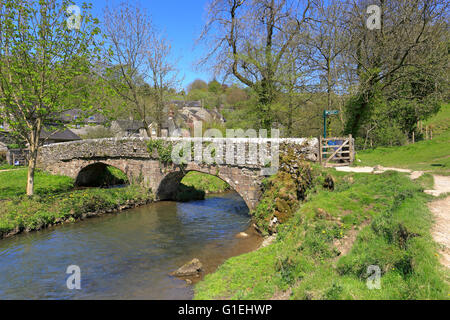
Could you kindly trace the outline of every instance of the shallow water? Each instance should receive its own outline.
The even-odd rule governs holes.
[[[245,203],[235,192],[225,194],[208,196],[206,200],[187,203],[161,202],[115,214],[5,239],[0,241],[0,299],[189,299],[193,297],[192,287],[187,285],[185,281],[170,276],[167,274],[194,258],[199,258],[205,265],[206,272],[210,272],[228,257],[253,249],[254,241],[247,242],[244,246],[235,238],[236,234],[249,228],[250,218]],[[78,265],[81,270],[81,290],[68,290],[66,282],[69,276],[66,272],[69,265]]]

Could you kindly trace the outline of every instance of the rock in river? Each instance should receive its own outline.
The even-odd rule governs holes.
[[[201,262],[197,259],[193,259],[193,260],[184,265],[174,272],[170,273],[171,276],[182,277],[194,276],[198,275],[201,271],[202,270],[202,266]]]

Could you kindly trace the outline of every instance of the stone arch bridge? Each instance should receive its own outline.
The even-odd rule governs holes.
[[[106,139],[88,140],[48,145],[41,148],[38,158],[37,167],[53,174],[68,176],[74,179],[89,179],[90,174],[94,175],[96,168],[107,165],[115,167],[124,172],[131,183],[138,183],[150,188],[155,195],[157,200],[172,200],[182,178],[191,170],[214,175],[225,181],[243,198],[250,210],[254,209],[261,196],[262,181],[265,177],[267,166],[255,163],[255,152],[261,151],[263,147],[269,150],[275,145],[279,146],[280,153],[294,150],[295,154],[311,161],[318,161],[318,139],[277,139],[275,144],[273,139],[222,139],[222,142],[226,141],[227,155],[229,150],[234,151],[231,159],[227,159],[226,164],[207,164],[197,157],[183,165],[176,165],[172,163],[163,163],[157,151],[150,152],[148,146],[148,139],[134,138],[136,139]],[[164,141],[173,144],[195,139],[165,139]],[[204,139],[201,143],[205,144],[218,141],[220,139]]]

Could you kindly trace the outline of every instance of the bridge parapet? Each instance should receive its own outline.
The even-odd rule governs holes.
[[[112,138],[106,139],[94,139],[55,144],[47,145],[42,147],[39,154],[38,163],[42,164],[63,161],[70,161],[76,159],[150,159],[158,160],[159,156],[156,152],[149,153],[147,145],[150,139],[140,138],[124,138],[120,139]],[[197,142],[202,144],[202,150],[212,143],[223,146],[225,152],[231,148],[233,152],[234,161],[230,162],[237,164],[241,164],[254,165],[255,152],[258,153],[263,148],[269,151],[273,143],[277,143],[281,147],[280,151],[282,152],[291,147],[297,151],[299,157],[302,153],[306,159],[312,161],[318,161],[319,142],[316,138],[308,139],[259,139],[237,138],[226,139],[216,138],[167,138],[163,139],[159,139],[175,145],[182,142],[191,142],[194,146]]]
[[[95,175],[95,168],[101,167],[99,163],[116,167],[124,172],[132,183],[139,183],[149,188],[155,193],[156,197],[162,200],[171,199],[184,175],[190,171],[202,172],[217,176],[228,183],[234,190],[240,194],[251,210],[255,208],[261,196],[262,181],[265,175],[272,174],[267,165],[255,160],[256,153],[260,156],[260,150],[264,149],[273,155],[272,145],[282,154],[286,152],[293,153],[295,157],[302,157],[306,160],[318,161],[318,139],[244,139],[240,138],[228,139],[184,139],[176,138],[162,139],[173,146],[179,146],[181,142],[191,142],[191,146],[201,142],[201,147],[207,150],[213,142],[215,146],[222,144],[223,149],[231,148],[233,152],[233,161],[206,163],[200,154],[200,159],[195,157],[190,161],[181,166],[169,162],[163,163],[159,157],[158,150],[149,151],[148,145],[149,139],[137,138],[129,139],[108,139],[88,140],[48,145],[41,148],[39,154],[37,163],[38,167],[51,173],[68,176],[76,180],[87,173],[86,168],[89,168],[89,174]],[[278,153],[276,157],[278,162]]]
[[[139,158],[150,159],[151,156],[147,150],[147,139],[132,138],[126,139],[120,139],[110,138],[108,139],[96,139],[76,141],[64,143],[46,145],[41,148],[38,162],[46,162],[69,161],[75,159],[115,158]]]

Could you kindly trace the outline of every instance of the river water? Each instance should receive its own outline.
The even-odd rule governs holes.
[[[194,296],[192,287],[183,280],[171,277],[169,273],[194,258],[198,258],[205,266],[205,272],[211,272],[228,257],[255,249],[258,241],[255,235],[245,240],[239,240],[234,235],[249,228],[250,218],[244,201],[235,192],[218,195],[210,195],[203,201],[196,201],[187,203],[161,202],[115,214],[105,216],[6,239],[0,241],[0,299],[190,299]],[[78,265],[81,271],[81,290],[68,290],[66,282],[69,276],[66,272],[69,265]]]

